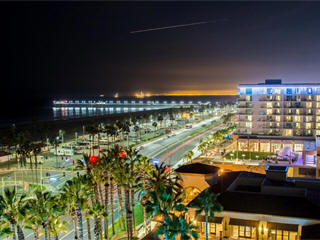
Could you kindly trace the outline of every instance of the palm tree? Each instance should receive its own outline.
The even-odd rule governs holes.
[[[94,232],[95,240],[100,240],[101,230],[101,226],[99,222],[100,222],[101,217],[106,217],[107,215],[107,213],[102,205],[98,203],[94,203],[91,208],[90,208],[88,212],[89,216],[93,217],[95,224],[94,228]]]
[[[142,156],[139,158],[138,167],[138,168],[142,170],[139,174],[141,176],[142,180],[142,191],[140,191],[140,195],[141,199],[142,200],[147,190],[146,185],[146,175],[151,172],[154,168],[154,166],[150,163],[150,159],[148,157]],[[147,214],[146,209],[144,206],[144,227],[146,230]]]
[[[159,235],[165,235],[167,231],[168,232],[168,236],[167,234],[168,239],[176,239],[179,235],[181,240],[188,240],[192,238],[196,240],[197,238],[198,240],[198,235],[196,231],[194,230],[198,228],[191,223],[186,220],[185,214],[181,214],[180,216],[177,216],[173,214],[170,214],[166,221],[167,221],[166,224],[162,224],[158,229],[156,234]]]
[[[62,190],[62,195],[69,203],[73,209],[73,213],[76,213],[77,224],[77,229],[79,233],[79,240],[83,240],[83,231],[82,214],[80,202],[84,199],[87,199],[88,195],[87,189],[84,187],[87,183],[88,180],[86,176],[78,176],[66,182]],[[75,216],[73,216],[73,220],[75,221]],[[76,228],[75,231],[76,233]]]
[[[203,211],[205,214],[205,234],[206,240],[208,240],[208,217],[213,218],[215,213],[217,212],[221,212],[223,209],[222,205],[218,202],[217,197],[218,199],[219,194],[215,194],[214,192],[210,192],[208,188],[202,192],[195,200],[190,206],[190,207],[195,208],[197,209],[196,214],[196,215],[200,215]]]
[[[17,227],[18,240],[23,240],[24,239],[24,235],[22,229],[28,207],[26,199],[26,194],[24,193],[21,194],[17,194],[16,190],[14,187],[11,191],[8,187],[4,192],[4,195],[0,195],[0,207],[2,210],[2,218],[4,219],[11,224],[11,230],[13,234],[13,239],[16,240],[16,229]]]
[[[61,138],[61,142],[64,143],[64,137],[65,131],[61,129],[59,131],[59,135]]]
[[[36,225],[39,220],[40,221],[41,225],[45,232],[45,240],[49,240],[49,236],[50,224],[53,218],[58,218],[56,217],[61,216],[64,211],[63,206],[61,206],[61,202],[59,202],[57,196],[53,196],[51,192],[42,192],[42,190],[40,190],[36,189],[33,195],[28,202],[29,207],[30,211],[29,211],[31,218],[31,223]],[[35,232],[35,239],[38,235],[37,231]],[[37,226],[35,225],[34,225],[35,228]],[[38,229],[33,229],[36,230]]]
[[[147,199],[144,204],[146,208],[148,213],[152,213],[154,217],[155,216],[160,216],[162,219],[162,223],[158,231],[157,230],[157,235],[164,235],[166,240],[171,239],[169,238],[170,230],[170,226],[172,222],[173,211],[180,212],[185,212],[187,209],[183,202],[183,191],[176,191],[174,186],[165,186],[161,185],[157,191],[147,191]]]

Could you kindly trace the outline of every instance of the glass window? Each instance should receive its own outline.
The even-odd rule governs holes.
[[[282,89],[279,88],[275,89],[275,94],[281,94],[281,90]]]
[[[292,129],[284,129],[284,136],[292,136],[293,134],[293,133]]]
[[[303,151],[303,144],[294,144],[294,151]]]
[[[280,122],[281,120],[281,116],[276,116],[276,118],[275,118],[277,122]]]
[[[273,94],[273,89],[271,88],[267,88],[267,94],[270,94],[268,95]]]
[[[312,88],[307,88],[306,91],[307,89],[307,94],[312,94]]]
[[[312,108],[312,102],[307,102],[306,105],[307,108]]]
[[[214,223],[210,223],[210,233],[212,234],[216,234],[216,224]]]
[[[252,88],[246,88],[246,94],[248,95],[252,95]]]
[[[292,88],[287,88],[286,90],[286,94],[291,95],[293,93]]]

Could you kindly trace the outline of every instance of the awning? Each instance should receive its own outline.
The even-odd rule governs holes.
[[[213,217],[215,218],[208,217],[208,222],[212,223],[216,223],[221,224],[223,219],[222,217]],[[196,220],[201,222],[205,222],[205,216],[203,215],[198,215],[196,218]]]
[[[233,225],[244,226],[248,226],[257,227],[259,223],[259,221],[252,220],[248,220],[240,219],[231,218],[230,221],[230,223],[228,224]]]
[[[267,224],[267,228],[269,229],[273,229],[278,230],[276,229],[283,230],[297,232],[298,230],[299,225],[295,224],[278,223],[274,222],[268,222]]]

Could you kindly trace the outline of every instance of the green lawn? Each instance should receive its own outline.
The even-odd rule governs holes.
[[[143,213],[143,207],[140,205],[135,205],[135,220],[136,226],[138,226],[143,223],[144,218]],[[115,233],[117,234],[125,231],[121,230],[120,232],[119,227],[119,220],[115,222]],[[110,238],[111,236],[112,238],[112,228],[111,226],[108,230]],[[121,221],[121,225],[123,228],[123,225]],[[149,213],[148,216],[150,216]]]
[[[225,155],[224,157],[229,160],[238,158],[239,159],[250,160],[248,159],[255,160],[264,160],[267,156],[272,155],[274,155],[274,153],[268,152],[256,152],[238,151],[233,151],[235,152],[230,152]],[[233,154],[233,156],[230,155]]]

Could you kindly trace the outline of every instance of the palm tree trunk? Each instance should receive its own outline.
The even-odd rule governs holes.
[[[73,212],[72,217],[74,232],[74,238],[77,239],[78,239],[77,228],[76,224],[77,226],[76,222],[76,216]]]
[[[88,240],[91,240],[91,230],[90,221],[90,217],[88,217],[87,220],[87,226],[88,236]]]
[[[83,240],[83,227],[82,216],[81,209],[78,203],[77,203],[76,207],[77,215],[78,226],[79,238],[81,240]]]
[[[39,235],[39,233],[38,228],[34,228],[33,230],[34,234],[34,239],[36,240],[40,240]]]
[[[132,215],[133,231],[134,233],[136,230],[135,215],[134,206],[135,208],[135,199],[134,190],[132,189],[130,190],[131,196],[131,203]]]
[[[18,240],[25,240],[25,237],[23,232],[20,226],[18,224],[17,227]]]
[[[147,215],[146,208],[147,207],[143,206],[144,222],[144,227],[146,232],[147,225],[146,227],[147,221]],[[144,170],[143,173],[143,193],[146,194],[146,175]]]
[[[118,184],[117,188],[118,194],[118,206],[120,214],[119,215],[119,226],[120,224],[120,215],[121,217],[122,223],[124,231],[126,229],[125,222],[123,207],[122,189],[121,189]]]
[[[58,238],[58,234],[55,235],[55,240],[56,240],[60,239]]]
[[[108,212],[109,209],[108,207],[109,201],[109,176],[107,176],[107,183],[104,184],[105,194],[104,202],[105,208],[105,210],[108,214],[109,210]],[[108,216],[107,216],[105,217],[104,218],[104,239],[108,239]]]
[[[16,240],[16,233],[15,228],[15,224],[11,224],[11,230],[13,234],[13,240]]]
[[[130,191],[127,187],[125,190],[125,201],[126,215],[127,231],[128,240],[131,240],[132,238],[132,213],[130,209]]]
[[[205,234],[206,240],[208,240],[208,215],[209,214],[205,213]]]
[[[100,235],[99,226],[99,218],[97,218],[96,220],[95,218],[94,231],[95,240],[99,240]]]
[[[115,231],[114,216],[114,184],[112,180],[112,178],[110,178],[110,194],[111,200],[110,198],[111,204],[111,213],[112,229],[112,235],[115,235]]]

